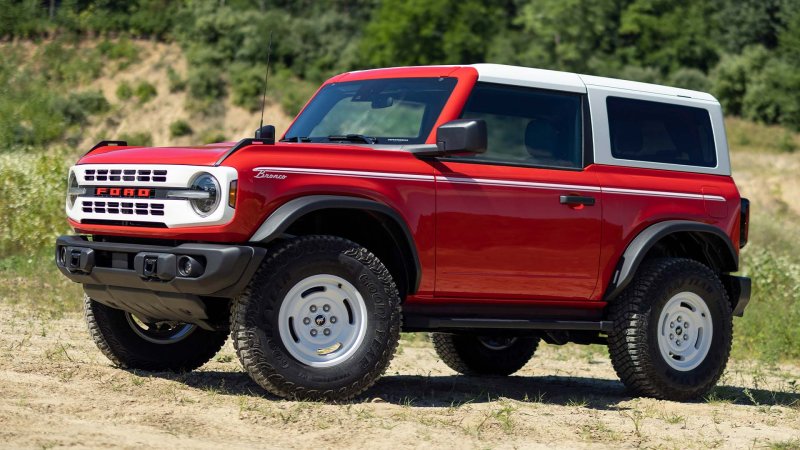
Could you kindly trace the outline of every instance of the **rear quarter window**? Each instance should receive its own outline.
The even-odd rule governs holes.
[[[718,164],[710,116],[706,109],[695,107],[617,97],[606,97],[612,157],[620,159],[704,167],[714,167]]]

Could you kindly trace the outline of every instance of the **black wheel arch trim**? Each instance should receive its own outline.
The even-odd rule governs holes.
[[[373,200],[357,197],[330,195],[310,195],[296,198],[285,203],[269,215],[251,237],[250,242],[266,243],[281,237],[292,224],[302,217],[312,212],[325,209],[351,209],[381,213],[389,217],[399,228],[404,234],[407,250],[413,258],[414,270],[414,279],[410,281],[409,294],[417,293],[421,280],[421,267],[416,245],[411,232],[399,212],[387,205]]]
[[[649,251],[662,239],[671,234],[682,232],[692,232],[711,240],[706,242],[712,243],[717,240],[715,245],[722,264],[718,269],[723,272],[734,272],[738,270],[738,255],[730,238],[723,230],[715,226],[698,222],[678,220],[668,220],[651,225],[642,231],[630,242],[618,263],[612,279],[606,291],[604,298],[607,302],[618,296],[633,279],[639,266]],[[719,242],[724,243],[720,249]]]

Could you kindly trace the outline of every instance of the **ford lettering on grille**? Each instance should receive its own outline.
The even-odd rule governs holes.
[[[154,196],[156,190],[145,188],[125,188],[103,187],[95,187],[95,196],[102,197],[112,197],[135,198],[150,198]]]

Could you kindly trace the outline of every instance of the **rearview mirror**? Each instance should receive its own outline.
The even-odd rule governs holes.
[[[488,139],[486,121],[478,119],[458,119],[446,123],[438,127],[436,135],[436,143],[439,153],[445,155],[449,154],[468,153],[482,153],[486,152]]]

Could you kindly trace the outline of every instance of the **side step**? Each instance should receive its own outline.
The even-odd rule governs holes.
[[[466,330],[471,329],[524,330],[590,331],[609,332],[612,328],[612,321],[573,321],[538,319],[500,319],[466,318],[429,317],[413,316],[404,319],[404,330],[419,330],[456,329]]]

